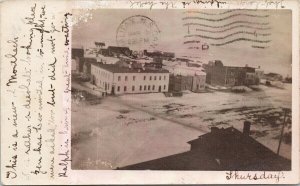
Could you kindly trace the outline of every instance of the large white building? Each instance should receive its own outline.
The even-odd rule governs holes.
[[[157,69],[153,70],[149,69],[137,69],[125,67],[119,67],[118,65],[108,64],[92,63],[91,66],[92,83],[94,84],[108,94],[112,94],[119,95],[117,94],[138,93],[163,92],[167,92],[169,87],[169,72],[164,69]]]

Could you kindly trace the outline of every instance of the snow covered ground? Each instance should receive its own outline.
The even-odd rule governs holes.
[[[248,120],[252,122],[251,131],[251,136],[275,152],[277,151],[279,137],[283,119],[283,108],[291,109],[291,84],[285,84],[283,89],[260,85],[260,91],[254,91],[238,94],[229,92],[191,93],[186,93],[181,97],[166,97],[161,93],[124,95],[119,97],[107,97],[103,99],[100,104],[94,105],[90,105],[84,101],[72,103],[72,169],[111,169],[162,157],[186,151],[188,151],[190,146],[186,142],[210,131],[210,127],[214,126],[223,127],[233,126],[242,131],[244,121]],[[291,125],[288,121],[285,130],[286,137],[280,149],[280,155],[290,159],[291,153],[291,148],[288,135]]]

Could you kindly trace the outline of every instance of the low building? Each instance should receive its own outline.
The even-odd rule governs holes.
[[[122,55],[129,56],[133,55],[132,54],[132,51],[127,47],[110,46],[109,46],[107,49],[109,54],[109,56],[113,56],[118,57]]]
[[[275,73],[269,73],[264,75],[266,80],[273,81],[282,81],[283,79],[282,75]]]
[[[91,63],[95,63],[97,62],[96,58],[87,57],[83,57],[79,59],[79,66],[78,71],[81,72],[82,72],[88,75],[91,75]]]
[[[255,68],[255,73],[258,77],[259,79],[263,79],[264,77],[264,72],[260,67],[260,65],[256,70]]]
[[[170,60],[174,58],[175,57],[175,53],[169,52],[155,51],[151,52],[146,50],[143,51],[144,55],[152,58],[158,58],[162,60]]]
[[[170,91],[181,92],[179,91],[189,90],[193,92],[200,92],[204,90],[205,89],[206,81],[206,73],[202,71],[204,70],[201,68],[190,67],[179,65],[170,68],[170,73],[171,71],[172,75],[170,75]]]
[[[205,65],[205,69],[207,74],[206,78],[206,82],[209,84],[213,85],[226,86],[231,87],[231,86],[252,85],[259,84],[259,77],[257,76],[255,72],[255,68],[246,66],[244,67],[224,66],[222,62],[219,60],[217,60],[213,62],[209,62],[208,65]]]
[[[71,71],[73,72],[78,71],[79,73],[79,64],[80,58],[83,58],[84,56],[84,49],[78,48],[72,48],[71,53],[72,60],[71,63]]]
[[[169,88],[171,92],[180,92],[186,90],[190,90],[192,89],[193,81],[193,76],[187,76],[177,75],[171,74],[170,77]]]
[[[108,94],[116,95],[121,94],[141,93],[162,92],[167,92],[169,88],[169,72],[164,69],[157,69],[155,70],[138,68],[126,67],[121,67],[118,65],[108,64],[92,63],[91,65],[92,83],[98,87],[102,89]]]

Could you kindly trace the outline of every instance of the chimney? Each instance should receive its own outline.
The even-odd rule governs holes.
[[[250,134],[250,129],[251,123],[249,121],[245,121],[244,124],[243,130],[243,134],[249,136]]]
[[[219,129],[218,127],[211,127],[211,133],[215,134],[216,133],[220,130]]]

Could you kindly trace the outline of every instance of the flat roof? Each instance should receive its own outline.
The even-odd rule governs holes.
[[[138,68],[119,67],[118,65],[110,64],[93,63],[91,64],[100,68],[104,69],[113,73],[169,73],[169,71],[164,69],[144,69],[144,70],[140,68],[136,69]]]

